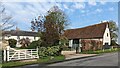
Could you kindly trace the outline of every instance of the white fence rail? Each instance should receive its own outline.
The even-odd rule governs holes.
[[[39,58],[38,53],[38,48],[36,49],[21,49],[17,50],[13,48],[10,48],[8,45],[6,50],[4,50],[4,61],[8,61],[17,60],[30,59],[35,59]]]

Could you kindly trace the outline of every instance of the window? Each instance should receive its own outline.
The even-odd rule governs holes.
[[[107,32],[107,36],[108,38],[108,34]]]

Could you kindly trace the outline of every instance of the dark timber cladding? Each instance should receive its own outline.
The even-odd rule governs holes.
[[[37,32],[24,31],[20,31],[12,30],[10,31],[6,31],[2,32],[3,37],[4,36],[6,35],[17,36],[37,36]]]
[[[101,23],[89,26],[81,28],[73,29],[71,29],[65,30],[64,36],[65,36],[69,39],[86,39],[99,38],[103,38],[104,33],[106,28],[106,25],[109,23],[107,22],[103,22],[105,23]]]

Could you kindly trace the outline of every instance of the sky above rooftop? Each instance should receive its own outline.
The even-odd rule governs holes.
[[[15,1],[11,2],[3,2],[4,5],[6,9],[6,13],[12,16],[12,19],[16,22],[15,25],[22,30],[28,30],[26,31],[30,30],[30,27],[31,23],[30,25],[31,20],[35,19],[37,16],[41,15],[45,15],[50,8],[54,6],[58,6],[60,9],[66,13],[68,19],[68,23],[70,24],[68,27],[68,29],[75,28],[79,28],[90,25],[98,23],[100,23],[100,21],[108,20],[112,20],[116,22],[117,24],[118,22],[118,4],[117,0],[116,2],[109,1],[111,2],[107,1],[98,1],[96,2],[95,0],[91,1],[75,2],[55,2],[57,1],[51,2],[47,1],[45,2],[41,2],[33,1],[32,3],[32,0],[28,2],[20,1],[20,2]]]
[[[95,24],[100,23],[100,21],[111,20],[115,21],[118,25],[118,1],[120,0],[11,0],[13,1],[9,0],[2,0],[3,3],[5,8],[6,8],[6,11],[5,11],[7,14],[12,16],[13,21],[17,22],[15,23],[15,27],[16,26],[22,30],[29,31],[30,31],[30,27],[31,23],[30,25],[31,20],[35,19],[37,16],[41,15],[45,15],[48,10],[52,7],[54,6],[58,6],[61,10],[65,12],[68,18],[68,23],[70,24],[67,29],[79,28]],[[12,28],[12,29],[16,29],[14,28],[16,27]]]

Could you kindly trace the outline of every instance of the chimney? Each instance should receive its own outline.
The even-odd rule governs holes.
[[[21,30],[17,27],[16,26],[16,31],[20,31]]]

